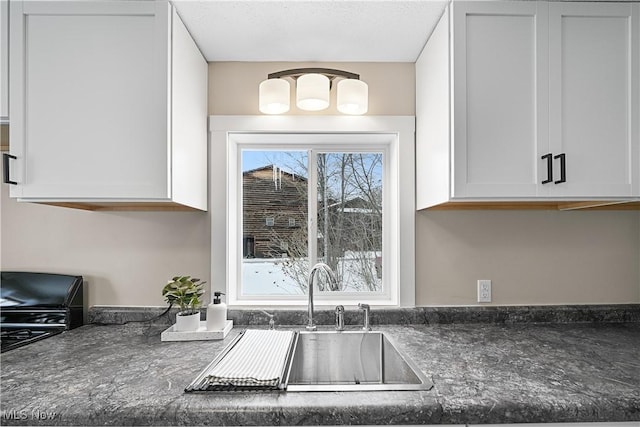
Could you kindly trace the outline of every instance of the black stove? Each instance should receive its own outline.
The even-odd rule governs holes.
[[[1,346],[1,352],[3,352],[29,344],[34,342],[62,332],[63,331],[48,331],[40,330],[19,329],[15,330],[3,330],[0,332]]]
[[[17,348],[79,326],[83,325],[84,310],[83,277],[79,276],[43,273],[21,272],[0,272],[0,332],[1,352]]]

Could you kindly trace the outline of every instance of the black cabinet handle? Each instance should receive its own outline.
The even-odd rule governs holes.
[[[10,169],[9,171],[10,163],[10,159],[17,159],[17,157],[7,153],[3,153],[3,163],[4,179],[4,183],[15,185],[19,184],[18,183],[10,180]]]
[[[545,160],[546,158],[547,164],[547,179],[542,181],[541,184],[545,184],[553,182],[553,160],[552,155],[553,154],[549,153],[540,157],[542,158],[540,159]]]
[[[554,159],[560,159],[560,179],[554,182],[556,184],[562,183],[566,182],[566,157],[565,153],[563,153],[558,155],[554,156]]]

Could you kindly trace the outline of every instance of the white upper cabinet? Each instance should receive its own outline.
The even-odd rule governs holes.
[[[12,178],[11,195],[27,201],[37,201],[92,208],[132,205],[138,207],[207,209],[206,125],[207,111],[207,64],[171,5],[165,1],[103,1],[85,2],[30,1],[11,3],[11,155],[10,169]]]
[[[546,42],[546,30],[542,25],[544,18],[536,2],[508,3],[476,2],[453,6],[453,111],[454,119],[453,138],[455,142],[453,169],[455,179],[452,193],[452,197],[488,197],[537,196],[538,168],[534,156],[547,142],[545,135],[540,131],[544,126],[548,106],[538,100],[546,95],[545,62],[539,60]]]
[[[587,200],[632,197],[638,194],[638,96],[638,6],[633,4],[517,2],[454,2],[442,18],[416,64],[417,208],[421,209],[455,201]]]
[[[562,3],[549,3],[550,119],[550,151],[555,157],[564,154],[566,183],[554,186],[554,195],[595,197],[604,196],[631,196],[638,193],[637,183],[639,134],[638,129],[638,87],[640,80],[638,69],[640,36],[637,14],[634,21],[632,4]],[[562,180],[559,157],[554,162],[553,181]]]
[[[9,0],[0,0],[0,123],[4,123],[8,122],[9,114],[9,105],[8,101],[9,97],[9,70],[8,66],[9,62]]]

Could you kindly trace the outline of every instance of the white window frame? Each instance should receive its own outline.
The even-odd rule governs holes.
[[[337,304],[353,306],[362,301],[377,306],[415,306],[415,117],[408,116],[211,116],[209,120],[210,140],[210,174],[211,258],[211,292],[218,291],[227,292],[227,303],[234,307],[277,306],[306,306],[306,295],[288,298],[278,296],[242,297],[238,290],[242,257],[241,228],[241,177],[238,150],[242,147],[255,147],[261,144],[277,143],[280,148],[312,144],[332,145],[336,151],[351,152],[357,148],[358,140],[368,139],[367,146],[378,145],[387,149],[384,164],[386,180],[385,185],[384,215],[390,217],[390,225],[384,228],[383,246],[385,263],[383,282],[386,286],[384,293],[345,293],[317,292],[314,301],[316,306],[333,306]]]

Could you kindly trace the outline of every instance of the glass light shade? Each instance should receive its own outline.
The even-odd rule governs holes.
[[[337,89],[337,107],[338,111],[345,114],[360,115],[365,114],[368,110],[368,85],[363,81],[356,79],[345,79],[338,82]]]
[[[296,97],[296,101],[298,108],[308,111],[317,111],[326,109],[329,105],[330,82],[328,77],[321,74],[307,74],[300,76],[297,80]]]
[[[278,78],[273,78],[262,81],[259,86],[259,110],[265,114],[281,114],[289,111],[290,105],[290,86],[288,81]]]

